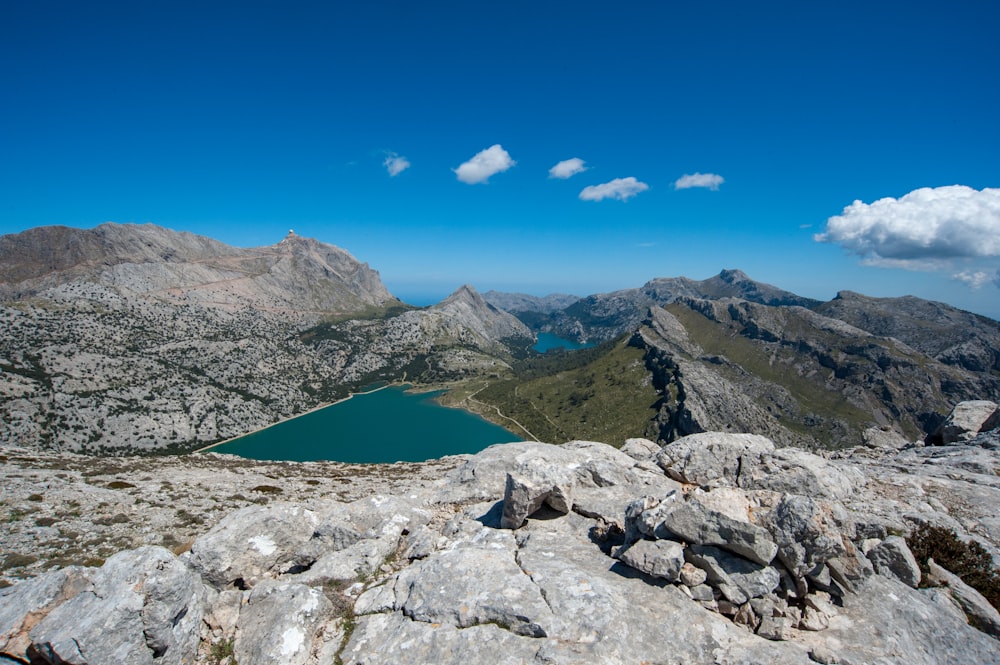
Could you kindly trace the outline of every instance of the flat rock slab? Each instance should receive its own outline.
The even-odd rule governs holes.
[[[735,520],[723,514],[709,509],[696,500],[690,499],[667,513],[663,519],[662,526],[688,543],[721,547],[762,565],[770,564],[778,551],[778,547],[768,530],[747,522]]]
[[[181,665],[197,647],[207,593],[197,575],[167,550],[159,547],[144,547],[115,555],[92,574],[92,586],[53,609],[31,631],[29,653],[52,663],[72,663],[76,665],[96,665],[106,663],[129,665]]]
[[[189,561],[208,583],[219,590],[234,584],[251,587],[269,573],[290,565],[295,552],[311,539],[318,522],[315,513],[294,504],[278,503],[263,507],[254,506],[245,508],[228,515],[214,528],[196,540],[191,548]]]
[[[313,643],[320,626],[328,617],[332,609],[331,603],[319,589],[297,584],[269,580],[261,583],[251,592],[245,606],[241,608],[237,625],[234,653],[238,663],[281,663],[285,665],[303,665],[308,662],[314,650]]]
[[[657,463],[675,480],[706,486],[716,485],[727,486],[739,486],[742,475],[750,470],[764,458],[771,455],[775,449],[774,443],[766,437],[752,434],[716,432],[704,432],[683,437],[663,448],[656,458]]]

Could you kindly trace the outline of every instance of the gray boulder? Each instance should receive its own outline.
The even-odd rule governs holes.
[[[781,581],[781,575],[773,566],[757,564],[716,547],[693,545],[685,550],[685,560],[705,571],[709,583],[721,591],[727,600],[738,605],[742,605],[751,599],[763,597],[776,589]]]
[[[615,557],[628,566],[654,577],[664,579],[671,582],[679,579],[681,569],[684,563],[684,546],[679,542],[667,540],[640,540],[630,545],[624,547],[615,552]]]
[[[774,559],[778,547],[768,530],[750,523],[736,520],[715,511],[709,510],[696,500],[689,499],[666,514],[661,524],[666,529],[688,543],[720,547],[759,564],[767,565]]]
[[[864,445],[870,448],[889,450],[900,450],[906,447],[910,443],[907,439],[897,432],[891,429],[883,427],[869,427],[863,431],[862,436]]]
[[[83,591],[92,589],[91,577],[95,570],[73,566],[49,573],[23,582],[15,586],[0,590],[0,653],[11,655],[26,661],[28,658],[27,651],[31,644],[29,633],[39,620],[60,604],[70,600]]]
[[[851,465],[843,463],[836,464],[816,454],[795,448],[784,448],[777,450],[743,475],[742,487],[756,489],[765,489],[783,493],[839,500],[844,500],[852,497],[858,487],[862,486],[865,481],[864,474],[858,469]]]
[[[189,561],[208,583],[218,589],[233,585],[249,588],[269,574],[278,574],[291,566],[296,551],[311,539],[317,524],[316,514],[295,504],[277,503],[265,507],[251,506],[230,514],[192,544]]]
[[[624,527],[626,544],[634,542],[644,537],[655,539],[669,538],[671,534],[662,526],[665,516],[670,512],[683,503],[682,496],[678,491],[671,491],[662,498],[651,496],[645,496],[634,500],[627,504],[625,511],[625,523]]]
[[[319,514],[318,523],[309,540],[297,549],[287,564],[278,569],[291,574],[288,579],[309,585],[321,584],[331,580],[343,580],[372,575],[397,549],[404,533],[419,530],[432,518],[432,512],[422,507],[419,494],[408,500],[400,497],[375,495],[346,504],[336,503]]]
[[[264,580],[253,589],[239,614],[234,647],[236,662],[248,664],[281,663],[285,665],[301,665],[308,662],[314,651],[313,644],[321,625],[330,617],[332,605],[319,589],[298,584],[269,580]]]
[[[921,578],[920,568],[904,539],[898,536],[890,536],[883,541],[866,552],[868,558],[872,563],[876,573],[898,579],[910,587],[917,588]]]
[[[631,438],[626,440],[620,449],[620,451],[640,461],[653,459],[661,451],[661,447],[649,439],[641,438]]]
[[[793,576],[800,579],[822,564],[845,553],[844,539],[834,517],[833,505],[804,496],[786,495],[766,517],[765,522],[777,545],[777,556]]]
[[[683,437],[663,448],[656,458],[657,463],[669,476],[677,481],[705,486],[741,486],[741,479],[766,457],[771,455],[775,449],[773,442],[765,437],[751,434],[714,432],[703,432]]]
[[[517,564],[511,551],[500,548],[461,547],[453,550],[437,552],[412,564],[398,575],[394,583],[395,608],[411,619],[429,623],[441,623],[462,628],[495,622],[508,627],[517,634],[536,637],[546,635],[552,620],[552,613],[538,588]]]
[[[844,539],[842,543],[844,548],[844,554],[828,559],[825,563],[831,578],[844,590],[854,593],[861,593],[866,580],[874,574],[874,569],[869,559],[849,539]]]
[[[531,465],[518,470],[516,474],[508,473],[506,477],[503,505],[503,512],[500,524],[501,528],[514,529],[520,528],[528,517],[545,505],[563,514],[568,513],[573,505],[572,497],[574,480],[569,472],[563,468],[552,465],[543,466]]]
[[[144,547],[114,555],[92,576],[92,587],[77,594],[48,613],[31,631],[28,653],[32,661],[86,665],[113,663],[125,665],[179,664],[189,662],[197,647],[207,594],[197,575],[169,551],[160,547]]]
[[[988,431],[1000,425],[1000,410],[995,402],[984,400],[964,401],[956,405],[937,433],[940,437],[943,444],[948,444],[967,441],[975,437],[979,432]]]
[[[433,663],[440,665],[467,665],[482,662],[487,653],[489,662],[499,665],[517,665],[534,662],[539,648],[536,640],[529,640],[492,623],[462,628],[446,623],[433,627],[426,622],[410,619],[398,611],[360,616],[341,657],[343,662],[370,665],[391,665]]]

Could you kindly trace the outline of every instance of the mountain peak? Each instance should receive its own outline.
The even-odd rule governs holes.
[[[723,281],[731,284],[739,282],[743,282],[752,281],[747,274],[740,270],[736,269],[724,269],[719,273],[718,278]]]
[[[394,299],[374,271],[341,248],[290,232],[276,247],[236,248],[213,239],[186,232],[178,232],[151,224],[104,223],[90,230],[58,226],[40,227],[17,234],[0,236],[0,298],[23,298],[75,280],[98,281],[113,288],[161,299],[174,299],[231,309],[245,304],[270,310],[344,313],[382,305]]]
[[[474,287],[468,284],[463,284],[450,295],[441,302],[442,305],[454,302],[465,302],[479,306],[489,306],[486,302]]]

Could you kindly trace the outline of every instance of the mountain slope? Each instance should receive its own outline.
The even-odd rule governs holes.
[[[588,296],[551,315],[545,321],[532,320],[540,331],[552,332],[569,339],[601,341],[609,340],[634,330],[642,321],[651,305],[664,306],[682,298],[718,299],[725,298],[736,298],[767,305],[779,306],[794,305],[808,307],[818,305],[819,301],[802,297],[774,286],[754,281],[740,270],[723,270],[717,275],[704,280],[693,280],[683,277],[653,279],[641,287]]]
[[[520,336],[521,347],[531,344],[532,333],[513,317],[490,306],[468,287],[426,311],[410,311],[384,288],[377,273],[342,249],[292,234],[271,247],[240,249],[206,238],[151,226],[105,224],[93,230],[47,227],[0,238],[0,408],[0,444],[94,452],[187,450],[246,433],[343,396],[365,381],[425,373],[432,377],[503,371],[509,350],[500,338]],[[333,330],[329,340],[314,331]]]
[[[381,283],[377,273],[340,248],[290,234],[274,246],[245,249],[232,247],[208,238],[169,230],[152,225],[128,225],[107,223],[92,229],[73,229],[65,227],[42,227],[0,238],[0,300],[20,300],[69,283],[102,284],[116,290],[178,304],[197,303],[205,306],[232,309],[248,306],[291,313],[349,313],[386,305],[396,300]]]
[[[828,316],[840,319],[874,334],[894,337],[938,360],[973,371],[1000,373],[1000,323],[938,302],[927,301],[911,296],[896,298],[875,298],[843,290],[832,300],[816,307],[816,311]]]
[[[367,319],[353,319],[323,323],[304,332],[301,337],[331,363],[341,367],[343,379],[356,384],[401,378],[429,382],[457,379],[472,375],[499,375],[509,372],[514,351],[524,352],[534,342],[534,334],[514,316],[490,305],[471,286],[465,285],[439,303],[424,309],[415,309],[391,316]]]
[[[706,301],[681,299],[664,309],[654,309],[633,340],[647,350],[647,361],[663,391],[660,438],[668,441],[687,434],[708,430],[759,432],[787,444],[840,447],[860,444],[865,428],[896,426],[898,433],[910,440],[922,437],[936,426],[941,405],[1000,393],[1000,382],[991,377],[943,364],[894,339],[875,335],[801,307],[774,307],[737,300]]]

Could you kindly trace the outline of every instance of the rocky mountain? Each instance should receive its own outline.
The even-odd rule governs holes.
[[[768,285],[755,282],[739,271],[727,270],[705,281],[676,278],[651,280],[642,288],[591,296],[547,317],[521,316],[537,330],[553,330],[573,338],[604,339],[611,335],[631,335],[631,343],[645,351],[645,364],[661,397],[654,422],[659,443],[702,431],[753,431],[788,445],[835,447],[857,445],[871,428],[886,428],[909,441],[930,434],[937,425],[936,407],[942,402],[952,404],[981,395],[1000,400],[1000,374],[994,367],[1000,342],[998,323],[948,306],[914,298],[878,299],[843,292],[829,304],[809,300]],[[530,409],[508,414],[530,422]],[[541,395],[529,406],[536,411],[545,401]],[[515,402],[496,406],[517,409]],[[636,400],[649,399],[638,392]]]
[[[422,374],[431,377],[497,372],[511,352],[505,342],[517,337],[521,349],[530,344],[533,334],[511,315],[491,307],[468,287],[433,308],[417,311],[399,302],[383,286],[377,273],[339,248],[291,233],[275,246],[246,249],[230,247],[206,238],[152,226],[105,224],[91,230],[44,227],[0,239],[0,444],[96,452],[188,450],[248,432],[338,398],[368,382]]]
[[[869,427],[892,429],[907,441],[920,438],[938,426],[937,405],[1000,394],[1000,383],[995,376],[974,373],[934,360],[894,338],[876,336],[848,324],[801,307],[774,307],[736,300],[681,300],[665,308],[654,307],[632,342],[646,350],[646,361],[664,395],[660,408],[661,439],[667,441],[699,431],[750,431],[765,434],[784,444],[814,446],[848,446],[860,443]]]
[[[422,314],[424,328],[443,332],[446,337],[458,339],[470,345],[484,348],[503,340],[531,340],[534,336],[530,329],[512,315],[492,305],[486,300],[470,285],[463,285],[451,295]]]
[[[176,458],[110,459],[101,464],[66,453],[8,450],[0,460],[5,503],[18,507],[1,530],[6,588],[0,589],[0,659],[34,663],[287,663],[673,663],[902,663],[926,665],[1000,662],[1000,614],[990,602],[1000,602],[1000,525],[994,517],[1000,496],[1000,437],[987,423],[1000,419],[996,404],[980,402],[951,415],[944,446],[869,447],[822,455],[795,448],[778,448],[767,437],[740,433],[705,433],[684,437],[662,448],[645,439],[630,439],[620,449],[582,440],[559,446],[531,442],[496,445],[477,454],[407,465],[274,464],[202,454],[179,466]]]
[[[544,314],[549,314],[566,308],[579,300],[578,296],[566,294],[551,294],[542,297],[519,293],[509,293],[490,290],[482,295],[485,300],[498,308],[515,314],[532,312]]]
[[[559,311],[554,311],[545,319],[531,316],[530,323],[539,330],[582,341],[605,341],[633,331],[642,321],[650,306],[664,306],[682,298],[714,299],[735,298],[772,306],[799,306],[810,307],[820,304],[774,286],[754,281],[740,270],[723,270],[717,275],[704,280],[693,280],[683,277],[653,279],[641,287],[594,295],[580,299]]]
[[[843,321],[876,335],[895,338],[942,362],[961,367],[974,372],[1000,372],[1000,322],[960,310],[943,303],[928,301],[910,296],[898,298],[874,298],[843,290],[834,299],[815,308],[817,312]]]
[[[581,298],[506,296],[507,306],[530,307],[514,316],[465,285],[434,307],[416,309],[391,297],[375,272],[340,248],[290,234],[275,246],[245,249],[149,225],[105,224],[91,230],[45,227],[0,239],[0,444],[107,453],[129,450],[186,451],[239,435],[334,400],[372,382],[404,380],[467,388],[455,402],[550,437],[651,436],[661,443],[704,430],[755,431],[782,443],[821,448],[857,445],[871,428],[886,427],[907,441],[926,436],[937,426],[937,405],[981,397],[1000,400],[1000,324],[941,304],[912,299],[875,299],[844,292],[828,304],[805,299],[730,269],[700,282],[681,277],[654,279],[640,288]],[[578,339],[631,341],[633,352],[607,346],[610,359],[569,355],[543,364],[529,352],[536,330]],[[521,380],[533,382],[530,394],[517,392]]]
[[[337,366],[345,380],[358,385],[378,380],[405,380],[427,382],[449,381],[472,375],[494,376],[509,370],[513,350],[523,351],[533,343],[535,334],[515,317],[488,304],[471,286],[465,285],[439,303],[424,309],[412,309],[396,315],[369,319],[350,319],[322,324],[306,331],[302,336],[331,364]]]
[[[17,301],[36,296],[51,288],[85,288],[96,285],[176,305],[193,304],[233,310],[245,307],[296,315],[357,313],[369,307],[382,307],[397,302],[380,281],[379,274],[338,247],[290,234],[275,246],[246,249],[231,247],[212,239],[153,226],[107,223],[90,230],[61,227],[40,227],[17,234],[0,237],[0,300]]]

